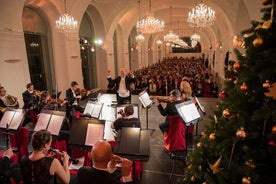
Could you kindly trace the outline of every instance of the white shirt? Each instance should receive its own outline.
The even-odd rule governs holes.
[[[118,93],[120,97],[128,97],[130,94],[129,90],[126,88],[125,77],[121,77],[120,83],[119,86]]]

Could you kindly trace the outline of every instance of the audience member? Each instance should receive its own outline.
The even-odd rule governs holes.
[[[49,151],[52,141],[52,137],[49,131],[45,130],[41,130],[36,132],[32,134],[31,144],[33,148],[33,151],[29,157],[23,157],[21,161],[21,168],[23,176],[24,183],[29,184],[39,183],[40,184],[54,184],[55,174],[61,183],[69,183],[70,179],[70,174],[68,165],[69,157],[67,153],[65,152],[62,153],[61,157],[63,165],[55,158],[46,155]]]
[[[7,95],[6,90],[2,85],[0,88],[0,121],[7,107],[10,106],[17,108],[19,106],[17,97],[11,96],[12,95]]]
[[[111,147],[109,143],[104,141],[98,141],[93,147],[91,151],[93,166],[91,167],[87,167],[87,166],[80,168],[79,172],[78,173],[78,183],[81,184],[88,184],[86,183],[95,184],[113,184],[128,183],[132,183],[132,179],[130,173],[132,165],[131,161],[125,158],[122,158],[116,155],[112,154],[112,152]],[[117,178],[114,173],[117,169],[116,167],[117,163],[121,165],[121,171],[120,178]]]

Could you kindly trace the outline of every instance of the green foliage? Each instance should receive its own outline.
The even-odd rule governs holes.
[[[244,54],[237,50],[234,51],[241,65],[240,69],[234,70],[233,65],[236,61],[229,61],[228,66],[225,70],[226,77],[224,90],[228,96],[220,100],[218,107],[214,112],[214,117],[210,117],[210,123],[205,128],[204,134],[200,138],[198,142],[200,143],[193,152],[189,153],[187,157],[187,165],[185,169],[185,177],[177,182],[181,184],[190,183],[200,184],[204,183],[213,184],[229,184],[242,183],[243,179],[250,178],[251,183],[275,183],[276,159],[276,147],[269,144],[270,141],[276,141],[276,135],[271,132],[272,125],[276,125],[276,101],[264,94],[269,90],[263,87],[263,83],[268,80],[276,86],[276,23],[274,18],[270,27],[263,27],[263,23],[270,19],[271,15],[271,4],[260,10],[264,13],[263,22],[251,21],[252,27],[246,30],[241,33],[244,39],[246,49]],[[252,43],[256,38],[262,38],[264,43],[257,46]],[[230,117],[223,117],[223,111],[228,108],[230,111]],[[248,87],[247,91],[242,91],[240,87],[244,82]],[[218,172],[210,167],[220,161],[216,167]],[[210,134],[214,134],[216,139],[210,140]],[[244,137],[239,137],[237,133],[243,132]]]

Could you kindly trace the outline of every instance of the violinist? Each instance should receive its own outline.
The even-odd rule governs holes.
[[[141,127],[140,119],[133,117],[134,111],[133,105],[131,104],[129,104],[125,106],[124,110],[119,112],[121,115],[122,116],[118,118],[111,124],[111,128],[117,130],[115,131],[119,131],[123,127]]]
[[[159,105],[157,106],[159,111],[162,116],[166,116],[166,119],[164,123],[159,124],[159,127],[160,129],[163,133],[168,131],[169,129],[169,125],[168,116],[178,116],[178,112],[175,106],[175,105],[183,102],[185,101],[181,99],[181,92],[177,89],[175,89],[170,92],[170,101],[169,99],[167,105],[164,109],[161,103],[161,100],[157,98]]]
[[[70,88],[66,90],[66,102],[67,100],[66,107],[66,113],[71,125],[72,119],[75,115],[76,111],[83,111],[83,110],[79,105],[79,101],[82,100],[86,99],[91,93],[91,91],[88,91],[83,97],[79,92],[78,94],[79,87],[77,82],[76,81],[72,81],[71,83],[71,87]]]
[[[51,97],[49,92],[47,91],[42,91],[41,94],[40,100],[38,104],[38,110],[40,113],[42,109],[51,110],[56,110],[61,106],[62,106],[67,102],[65,101],[61,102],[63,103],[52,103]]]
[[[37,95],[35,90],[34,89],[34,85],[32,83],[28,83],[26,86],[26,91],[22,93],[23,101],[24,102],[23,109],[27,109],[32,110],[36,109],[39,99],[39,96]]]
[[[18,105],[18,101],[16,97],[9,95],[6,94],[6,90],[2,85],[0,88],[0,121],[6,109],[6,107],[13,107],[17,108],[19,104]]]

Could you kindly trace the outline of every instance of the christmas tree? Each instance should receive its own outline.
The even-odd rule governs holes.
[[[199,139],[194,150],[188,154],[186,162],[185,177],[178,180],[178,183],[222,184],[239,183],[247,184],[254,183],[276,183],[276,99],[275,95],[276,81],[276,25],[273,16],[275,7],[273,0],[261,0],[264,6],[262,10],[263,14],[262,22],[252,21],[252,27],[242,32],[239,44],[241,48],[234,50],[238,61],[228,61],[229,65],[226,70],[226,75],[224,91],[219,94],[220,99],[216,109],[214,111],[214,115]]]

